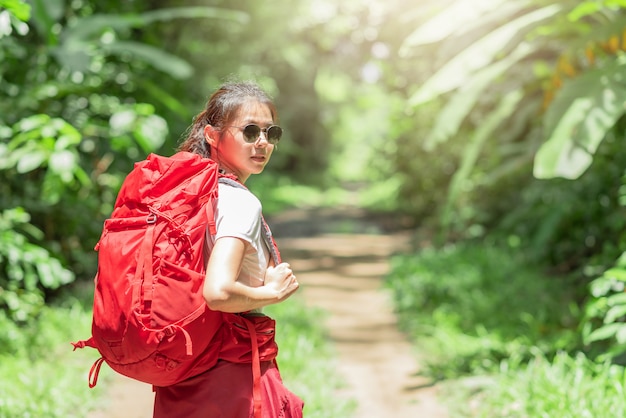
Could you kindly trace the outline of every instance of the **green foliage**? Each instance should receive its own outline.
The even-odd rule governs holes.
[[[142,103],[137,103],[130,105],[121,105],[116,108],[109,121],[111,132],[111,139],[110,137],[112,151],[117,155],[125,153],[130,159],[135,159],[142,155],[146,155],[158,149],[164,144],[168,131],[167,122],[161,117],[155,114],[155,109],[153,105]]]
[[[6,220],[0,229],[4,235],[2,255],[3,270],[9,272],[0,286],[8,298],[19,290],[19,297],[11,296],[3,306],[11,312],[18,310],[22,322],[33,318],[43,302],[44,290],[49,290],[73,281],[80,262],[88,263],[91,258],[81,257],[87,251],[91,252],[91,246],[95,239],[82,243],[76,239],[77,235],[89,236],[95,228],[89,228],[89,222],[80,223],[90,217],[85,204],[81,209],[75,204],[95,188],[92,179],[81,164],[80,147],[82,136],[74,127],[61,118],[53,118],[43,113],[24,118],[9,128],[3,130],[3,136],[8,140],[0,144],[0,176],[2,180],[0,206]],[[81,261],[72,263],[74,257]],[[19,309],[15,305],[21,300]]]
[[[490,31],[485,35],[475,40],[470,46],[460,51],[455,55],[426,81],[413,96],[409,98],[409,105],[415,106],[431,100],[437,96],[461,87],[467,83],[477,71],[481,70],[493,63],[497,63],[497,58],[513,43],[520,42],[529,31],[538,25],[562,11],[562,5],[554,4],[524,13],[519,16],[515,17],[519,10],[508,8],[497,9],[497,4],[502,0],[495,0],[488,3],[496,4],[490,12],[480,16],[489,27]],[[502,25],[493,27],[491,13],[500,13],[504,15],[499,17],[504,22]],[[403,48],[409,48],[415,41],[410,36]],[[453,22],[445,22],[452,32],[457,29]],[[471,14],[464,14],[463,19],[471,19]],[[455,2],[451,7],[460,6],[462,2]],[[516,8],[521,8],[521,2],[517,2]]]
[[[11,23],[16,31],[0,28],[0,90],[7,99],[0,102],[0,209],[3,213],[1,263],[2,270],[8,272],[0,282],[0,308],[10,317],[20,321],[28,321],[36,316],[45,298],[60,285],[84,277],[93,278],[96,262],[93,247],[99,236],[103,219],[109,214],[123,177],[131,170],[133,162],[163,147],[168,139],[169,123],[158,111],[164,107],[171,113],[181,114],[182,103],[149,81],[155,73],[180,82],[192,74],[190,64],[163,48],[161,42],[140,36],[149,26],[184,19],[222,19],[242,23],[248,18],[244,12],[205,7],[163,9],[143,12],[141,3],[127,13],[98,14],[96,5],[88,1],[73,2],[36,0],[27,4],[13,1],[0,3],[11,13]],[[111,1],[106,5],[113,10],[126,10],[122,2]],[[154,105],[139,100],[157,97]],[[188,118],[191,111],[184,111],[184,117]]]
[[[578,352],[582,345],[577,334],[579,314],[568,291],[572,287],[562,282],[548,281],[539,266],[528,261],[521,253],[478,243],[464,243],[437,249],[428,247],[415,254],[395,257],[387,282],[393,293],[403,326],[409,331],[422,351],[422,356],[427,366],[425,372],[436,378],[455,378],[444,385],[452,416],[472,418],[487,417],[605,417],[622,416],[626,411],[625,397],[626,375],[625,369],[606,358],[602,362]],[[587,308],[586,315],[594,325],[603,322],[607,325],[587,334],[588,340],[619,337],[617,327],[623,332],[625,274],[622,259],[615,268],[609,270],[592,284],[592,291],[596,298]],[[458,378],[466,373],[473,376]]]
[[[21,120],[13,127],[11,140],[6,144],[0,144],[0,170],[15,170],[19,176],[42,168],[45,172],[42,182],[40,198],[47,204],[58,204],[62,195],[68,192],[69,186],[79,183],[84,186],[90,186],[90,180],[88,176],[79,164],[78,145],[82,139],[80,133],[72,126],[62,119],[58,118],[51,118],[47,115],[34,115]]]
[[[59,24],[66,12],[64,2],[52,1],[47,2],[35,1],[33,7],[33,22],[41,37],[47,37],[48,45],[55,46],[51,53],[73,71],[86,72],[92,70],[95,58],[121,57],[123,60],[131,56],[136,60],[149,65],[175,79],[185,79],[190,77],[193,71],[188,62],[158,46],[153,46],[147,43],[128,39],[120,39],[119,35],[161,21],[170,22],[176,19],[200,19],[209,18],[233,20],[240,23],[244,22],[248,19],[245,13],[218,9],[210,7],[164,8],[159,10],[124,14],[98,14],[84,15],[69,25],[62,25],[60,31],[53,30],[53,26]],[[86,52],[87,47],[92,51]]]
[[[62,266],[58,259],[54,258],[45,248],[29,242],[29,236],[39,239],[43,236],[42,232],[29,223],[31,217],[21,208],[0,212],[0,314],[5,315],[17,323],[30,325],[40,312],[44,304],[43,288],[48,289],[55,289],[74,280],[74,274]],[[6,342],[5,338],[11,339],[10,334],[4,334],[0,339],[0,353]]]
[[[447,245],[442,249],[426,248],[415,254],[395,257],[392,261],[392,269],[385,282],[393,292],[395,305],[402,324],[427,350],[432,374],[448,376],[494,369],[502,358],[529,358],[533,348],[549,354],[561,349],[570,349],[576,346],[577,336],[571,328],[575,326],[568,302],[567,286],[547,280],[539,267],[530,265],[521,254],[487,244],[468,244]]]
[[[547,140],[538,151],[535,158],[534,175],[538,178],[562,177],[576,179],[591,165],[594,155],[600,143],[607,135],[626,111],[623,105],[626,100],[626,91],[624,74],[626,69],[626,56],[622,56],[599,69],[589,71],[564,85],[549,108],[544,120]]]
[[[577,178],[591,166],[600,144],[612,135],[624,113],[621,83],[623,68],[623,5],[618,2],[561,2],[484,0],[470,6],[462,1],[455,1],[406,16],[414,23],[398,49],[402,57],[418,66],[423,61],[433,63],[412,74],[404,73],[417,87],[407,91],[407,102],[419,114],[425,114],[422,130],[415,127],[409,142],[400,134],[395,134],[397,149],[392,155],[398,161],[417,155],[424,168],[399,163],[396,167],[403,182],[399,196],[401,207],[417,200],[420,195],[445,194],[445,199],[433,199],[425,214],[438,217],[438,222],[452,234],[462,234],[472,225],[478,224],[488,235],[498,223],[492,222],[507,212],[520,209],[518,192],[529,187],[542,188],[532,181],[532,164],[536,176],[542,178],[558,176]],[[416,220],[424,217],[422,205],[412,203]],[[436,184],[427,188],[423,176]],[[447,166],[436,164],[439,159],[447,160]]]
[[[31,6],[24,1],[26,0],[0,0],[0,9],[5,9],[13,16],[21,21],[28,21],[30,17],[31,11]],[[0,32],[4,33],[8,32],[9,35],[11,31],[10,28],[2,28]]]
[[[625,222],[623,214],[624,174],[625,155],[621,153],[624,118],[599,146],[592,164],[581,177],[575,181],[556,179],[529,182],[519,191],[503,197],[515,208],[502,213],[492,236],[498,236],[505,242],[512,239],[516,240],[522,249],[535,260],[542,260],[552,266],[552,271],[559,274],[577,273],[581,281],[590,276],[583,271],[590,270],[597,273],[608,269],[625,249],[623,235]],[[585,288],[587,282],[580,282]]]
[[[590,283],[590,298],[585,305],[585,320],[583,324],[583,336],[585,343],[590,344],[598,342],[604,342],[608,340],[609,344],[601,344],[600,359],[607,359],[611,360],[617,357],[619,360],[626,352],[626,295],[626,253],[623,253],[615,265]]]
[[[445,207],[443,208],[442,221],[443,226],[447,227],[452,223],[453,212],[452,203],[457,202],[462,190],[467,184],[467,180],[478,159],[484,145],[502,122],[515,112],[517,106],[522,98],[522,91],[513,91],[503,98],[503,102],[498,106],[497,110],[487,117],[484,122],[475,132],[470,139],[469,143],[466,147],[466,151],[461,160],[460,166],[453,176],[449,189],[447,201]]]
[[[591,16],[599,12],[601,12],[607,9],[614,10],[621,8],[626,8],[626,3],[622,0],[584,0],[577,5],[568,15],[569,19],[576,21],[581,19],[587,16]]]
[[[83,417],[88,415],[88,411],[93,408],[96,400],[87,385],[87,365],[96,359],[95,353],[91,353],[88,361],[72,351],[69,341],[76,338],[75,333],[77,329],[89,330],[91,317],[78,303],[69,303],[64,306],[43,307],[37,321],[24,328],[16,329],[14,324],[0,313],[0,326],[3,330],[3,340],[0,344],[0,391],[3,395],[0,399],[0,417]],[[6,342],[5,335],[11,340]]]
[[[310,185],[298,184],[288,177],[268,174],[257,176],[252,176],[246,184],[250,189],[261,201],[263,205],[263,213],[266,215],[274,215],[285,209],[291,208],[324,207],[335,206],[344,202],[347,196],[347,192],[339,188],[329,188],[323,191],[316,187]]]
[[[568,418],[575,417],[610,418],[626,415],[626,373],[623,367],[612,365],[608,362],[598,363],[588,359],[582,353],[571,357],[565,353],[560,353],[551,359],[539,354],[526,366],[509,365],[506,361],[502,366],[502,372],[480,387],[472,402],[473,407],[469,414],[467,409],[459,413],[459,416],[478,418],[505,417],[515,418],[530,417]]]

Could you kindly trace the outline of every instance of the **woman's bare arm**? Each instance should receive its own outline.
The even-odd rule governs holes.
[[[259,308],[285,300],[296,291],[299,286],[288,263],[282,263],[277,266],[268,268],[264,285],[257,287],[248,286],[237,281],[244,256],[246,245],[245,241],[232,237],[222,237],[217,240],[212,250],[207,269],[203,291],[203,295],[209,307],[213,310],[228,312],[243,312]]]

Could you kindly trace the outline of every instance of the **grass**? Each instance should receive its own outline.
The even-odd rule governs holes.
[[[430,248],[394,258],[386,283],[392,291],[402,326],[415,340],[426,363],[425,372],[435,379],[445,380],[446,398],[441,401],[450,405],[451,417],[494,418],[604,418],[626,415],[625,372],[622,366],[594,362],[581,353],[580,337],[577,328],[579,317],[567,292],[568,285],[556,278],[546,277],[540,267],[525,262],[523,255],[485,244],[467,243],[439,249]]]
[[[0,320],[0,326],[11,336],[9,344],[5,338],[0,347],[0,418],[40,418],[82,418],[105,400],[112,372],[103,370],[96,389],[88,389],[87,379],[90,367],[99,356],[96,350],[87,348],[73,352],[70,342],[89,337],[91,322],[91,312],[74,297],[67,297],[63,305],[46,307],[37,321],[28,327],[18,328],[11,323]],[[350,401],[336,398],[335,391],[341,386],[341,382],[334,372],[332,351],[325,341],[324,332],[319,320],[321,313],[307,309],[295,297],[280,305],[273,306],[268,310],[276,318],[278,325],[277,338],[280,346],[279,365],[288,388],[306,401],[306,418],[340,417],[349,416],[352,407]]]
[[[480,418],[506,417],[512,418],[610,418],[626,416],[626,374],[623,367],[606,363],[596,363],[581,354],[571,356],[565,353],[559,353],[551,359],[539,354],[528,363],[509,368],[505,362],[501,371],[490,379],[483,380],[484,383],[472,400],[473,408],[455,411],[457,416]],[[465,387],[466,397],[472,398],[471,393]],[[457,392],[464,386],[456,385]]]
[[[0,358],[0,418],[25,417],[84,417],[97,401],[88,393],[87,374],[91,362],[82,362],[86,357],[73,353],[69,342],[77,339],[76,330],[88,330],[90,325],[90,316],[79,303],[69,305],[45,308],[36,322],[24,329],[13,329],[13,347],[3,343]],[[98,357],[94,351],[88,361],[92,362]]]
[[[577,337],[572,327],[574,322],[567,303],[566,286],[554,280],[547,280],[538,267],[527,265],[522,257],[492,246],[482,245],[451,245],[442,249],[428,248],[414,254],[396,257],[392,261],[392,269],[386,283],[392,290],[402,326],[412,334],[431,337],[423,345],[429,352],[428,357],[445,366],[437,371],[446,377],[495,366],[501,359],[517,356],[531,357],[530,348],[538,347],[547,353],[558,351],[574,344]]]

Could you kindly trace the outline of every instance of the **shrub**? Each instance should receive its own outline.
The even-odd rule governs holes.
[[[573,348],[577,340],[571,313],[568,309],[567,290],[559,283],[546,278],[539,267],[526,264],[523,257],[508,250],[485,244],[481,245],[466,243],[447,246],[441,249],[427,248],[415,254],[398,256],[392,259],[392,269],[386,280],[387,286],[392,290],[401,325],[417,339],[422,347],[432,354],[431,371],[439,375],[451,376],[483,369],[493,369],[502,359],[512,356],[529,358],[532,346],[546,353]]]
[[[626,416],[626,374],[623,367],[607,363],[596,363],[579,354],[574,357],[561,352],[551,360],[539,354],[525,367],[506,370],[483,388],[479,395],[475,397],[473,404],[476,405],[470,416],[478,418],[505,417],[512,418],[541,417],[560,418],[609,418]]]
[[[28,235],[40,240],[44,234],[30,223],[30,216],[20,207],[0,212],[0,315],[23,325],[27,324],[37,316],[44,304],[44,289],[55,289],[74,280],[74,274],[62,266],[59,260],[51,255],[45,248],[30,241]],[[6,346],[5,335],[0,337],[0,349]]]
[[[53,418],[84,417],[97,401],[89,391],[87,383],[88,364],[96,359],[96,353],[91,353],[90,361],[72,352],[69,342],[77,336],[73,334],[78,329],[89,329],[91,317],[78,303],[62,307],[42,307],[37,321],[26,327],[19,328],[5,317],[0,317],[0,326],[12,341],[11,349],[7,350],[6,345],[0,348],[0,417],[48,417]]]

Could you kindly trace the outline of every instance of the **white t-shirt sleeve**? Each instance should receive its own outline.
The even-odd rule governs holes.
[[[238,280],[250,286],[259,286],[263,284],[264,276],[269,260],[269,251],[263,239],[262,210],[261,204],[257,197],[248,190],[220,183],[215,215],[216,227],[216,235],[209,237],[208,250],[210,251],[217,240],[223,237],[233,237],[241,239],[248,243]]]
[[[224,237],[234,237],[242,239],[246,241],[255,247],[255,242],[260,238],[261,226],[261,205],[258,199],[252,193],[247,190],[220,184],[219,187],[219,197],[217,202],[216,221],[217,234],[215,236],[215,240]]]

